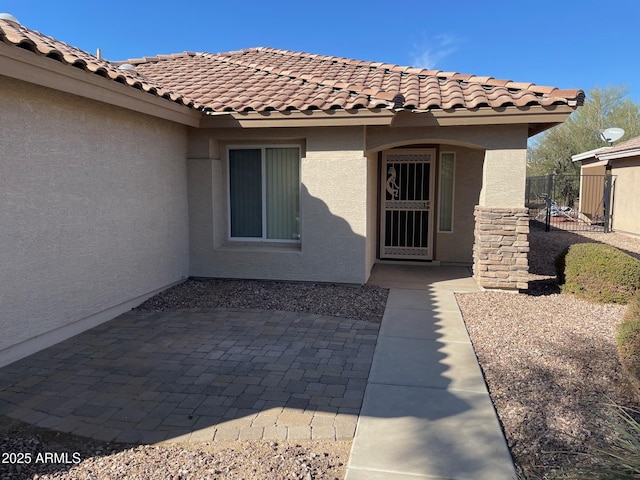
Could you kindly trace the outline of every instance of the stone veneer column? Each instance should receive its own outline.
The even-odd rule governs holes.
[[[529,225],[528,208],[501,208],[476,206],[474,214],[475,218],[475,241],[473,250],[474,258],[473,272],[476,282],[481,286],[487,288],[510,289],[527,289],[529,242],[528,241]]]

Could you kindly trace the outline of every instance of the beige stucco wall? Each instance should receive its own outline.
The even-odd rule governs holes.
[[[367,160],[363,155],[363,127],[348,128],[272,129],[268,132],[258,130],[212,129],[191,131],[189,145],[189,203],[192,214],[190,232],[190,271],[192,276],[231,278],[250,278],[358,283],[364,283],[368,277],[365,237],[367,233]],[[237,242],[228,240],[227,157],[227,146],[249,144],[269,145],[276,143],[301,145],[301,244],[275,244],[267,242]]]
[[[630,233],[636,235],[640,235],[640,216],[638,213],[638,204],[640,180],[640,158],[634,157],[635,158],[613,160],[611,174],[616,176],[615,185],[612,226],[613,230],[625,233]]]
[[[377,256],[378,237],[379,151],[395,146],[436,145],[440,151],[456,152],[454,232],[435,234],[435,260],[445,263],[471,263],[474,239],[474,207],[483,201],[495,206],[519,207],[523,204],[526,160],[526,126],[516,126],[395,128],[391,127],[276,128],[268,130],[248,129],[191,129],[189,139],[190,274],[194,276],[228,278],[256,278],[361,283],[366,281]],[[279,143],[300,145],[302,149],[301,245],[286,245],[263,242],[239,243],[228,239],[227,146],[249,144],[266,145]]]
[[[474,206],[478,204],[480,191],[482,184],[482,178],[484,151],[450,145],[441,145],[440,152],[455,152],[454,193],[454,220],[452,232],[437,232],[435,239],[435,259],[444,263],[458,263],[471,264],[473,260],[474,227],[475,222],[474,215]],[[437,229],[437,217],[434,227]],[[436,201],[436,217],[437,215],[437,199]]]
[[[381,149],[414,144],[439,144],[458,145],[487,150],[526,150],[527,125],[510,125],[462,126],[433,127],[410,127],[396,128],[390,127],[368,127],[366,139],[367,152],[380,151]]]
[[[524,195],[526,176],[527,125],[511,125],[464,126],[436,127],[409,127],[400,129],[384,127],[370,127],[367,131],[367,152],[372,152],[387,148],[413,144],[450,145],[466,147],[485,151],[482,172],[482,186],[478,202],[480,206],[517,208],[524,206]]]
[[[184,127],[168,122],[28,84],[0,77],[0,109],[2,116],[0,135],[0,244],[3,253],[0,268],[0,363],[6,362],[115,316],[155,291],[180,280],[188,274],[188,242],[186,161],[187,135]]]
[[[487,207],[514,208],[524,207],[524,198],[526,178],[526,142],[522,149],[504,149],[486,150],[485,155],[482,180],[482,187],[478,204]]]
[[[369,273],[376,262],[378,254],[379,222],[379,210],[380,206],[379,199],[379,166],[380,162],[378,152],[368,153],[367,160],[367,173],[368,177],[367,184],[367,225],[366,248],[366,268]]]
[[[474,239],[474,207],[478,202],[482,180],[482,175],[484,156],[484,151],[448,144],[436,146],[439,152],[455,152],[454,223],[452,232],[438,232],[437,216],[438,212],[438,194],[436,190],[434,209],[434,222],[432,227],[435,233],[434,238],[434,260],[443,263],[453,263],[472,264],[472,250]],[[368,173],[369,177],[368,188],[369,203],[368,207],[367,265],[370,270],[377,258],[379,237],[378,232],[379,198],[379,161],[378,154],[374,152],[368,155]],[[437,191],[439,169],[438,158],[436,162],[435,183]]]
[[[446,263],[471,263],[474,238],[474,206],[479,205],[487,205],[493,207],[521,207],[524,203],[524,193],[526,174],[526,155],[527,125],[496,125],[492,126],[410,127],[403,128],[367,127],[367,150],[370,158],[383,148],[423,145],[437,146],[439,152],[452,151],[456,153],[454,221],[454,233],[436,233],[434,260]]]

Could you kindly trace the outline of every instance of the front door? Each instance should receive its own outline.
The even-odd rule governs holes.
[[[382,168],[380,236],[380,259],[388,259],[433,260],[432,240],[433,236],[433,206],[435,159],[435,149],[420,149],[418,150],[391,150],[383,153]]]

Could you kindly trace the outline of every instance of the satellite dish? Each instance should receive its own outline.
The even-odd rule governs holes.
[[[610,144],[620,139],[625,133],[624,129],[620,128],[608,128],[600,132],[600,138],[604,141]]]

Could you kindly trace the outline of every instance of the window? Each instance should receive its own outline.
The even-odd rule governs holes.
[[[439,213],[438,230],[441,232],[453,232],[453,213],[454,191],[455,152],[443,152],[440,156],[439,191]]]
[[[296,147],[246,147],[246,148],[229,148],[229,193],[230,237],[236,239],[247,239],[285,241],[300,241],[299,215],[300,193],[300,149]]]

